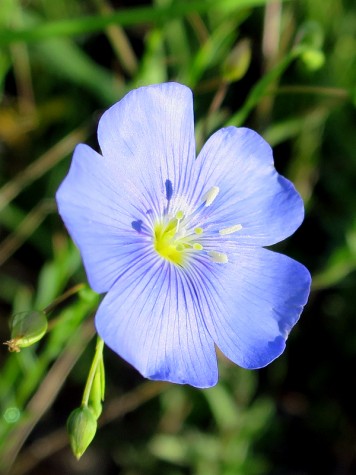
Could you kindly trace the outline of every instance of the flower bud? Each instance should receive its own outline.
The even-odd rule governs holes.
[[[11,334],[11,340],[4,343],[9,346],[9,351],[14,352],[19,352],[21,348],[24,348],[32,345],[41,339],[44,335],[46,333],[48,324],[46,314],[42,311],[28,311],[16,314],[12,317],[10,322]]]
[[[222,74],[224,79],[228,82],[232,82],[237,81],[244,77],[250,65],[252,53],[251,48],[251,44],[249,40],[243,39],[236,45],[228,55],[223,63],[222,70]]]
[[[97,429],[97,424],[96,419],[91,409],[86,406],[82,406],[82,407],[75,409],[70,415],[67,422],[67,429],[70,441],[70,444],[74,455],[79,460],[93,439]]]
[[[315,71],[319,69],[324,65],[325,61],[325,57],[324,53],[320,50],[314,49],[311,48],[302,53],[301,58],[306,68],[311,71]]]

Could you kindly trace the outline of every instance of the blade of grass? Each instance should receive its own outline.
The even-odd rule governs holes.
[[[121,66],[125,72],[132,76],[137,72],[138,66],[138,61],[136,57],[135,52],[130,43],[123,28],[116,24],[117,25],[111,25],[106,28],[106,34],[116,55],[120,62]],[[95,0],[95,3],[99,11],[102,15],[108,15],[113,14],[114,10],[106,0]]]
[[[3,240],[2,244],[0,244],[0,248],[2,248],[3,244],[8,237],[4,237],[4,231],[7,230],[9,234],[16,235],[19,227],[25,221],[29,210],[23,210],[13,202],[10,202],[0,213],[0,221],[1,231],[0,236]],[[52,250],[51,241],[52,237],[50,231],[45,225],[40,228],[34,229],[33,234],[28,234],[26,239],[28,244],[30,244],[37,251],[46,258],[51,258],[52,254]]]
[[[21,192],[34,181],[42,176],[71,152],[77,143],[84,141],[87,135],[88,129],[88,125],[83,125],[67,135],[30,165],[2,187],[0,190],[0,211]]]
[[[164,38],[162,29],[158,28],[154,28],[146,35],[145,42],[145,53],[142,57],[139,70],[134,81],[134,85],[138,87],[144,84],[152,84],[167,81],[167,66],[165,58],[164,43]]]
[[[123,94],[123,89],[122,85],[116,76],[93,61],[82,49],[69,39],[63,38],[52,38],[35,46],[35,50],[42,62],[44,67],[55,75],[62,79],[68,80],[84,89],[84,88],[95,94],[104,104],[110,105],[118,100]]]
[[[187,83],[190,87],[194,88],[198,83],[206,70],[221,62],[231,49],[238,33],[237,30],[237,25],[234,19],[225,22],[211,34],[209,38],[200,49],[191,63],[187,79]]]
[[[44,40],[52,37],[63,36],[71,36],[103,30],[110,25],[116,24],[122,26],[131,26],[140,24],[155,23],[163,23],[173,18],[178,18],[186,15],[190,13],[203,13],[214,8],[220,8],[217,4],[216,0],[195,0],[197,1],[175,3],[171,5],[158,7],[139,7],[117,11],[109,15],[101,16],[90,16],[73,19],[68,19],[59,21],[45,22],[34,27],[15,30],[8,28],[3,28],[0,34],[0,45],[6,45],[20,41],[32,42]],[[264,5],[272,0],[237,0],[224,1],[223,7],[226,9],[231,9],[235,10]]]
[[[168,64],[172,64],[179,69],[179,74],[176,79],[184,83],[191,64],[192,50],[188,37],[186,25],[185,21],[180,18],[178,19],[173,19],[165,24],[162,29],[167,47]],[[174,4],[174,0],[156,0],[156,5],[161,6],[166,6]]]
[[[273,69],[272,69],[260,79],[252,89],[245,102],[238,112],[231,117],[225,125],[241,126],[254,108],[260,103],[261,99],[269,93],[270,86],[274,84],[276,79],[280,77],[290,64],[304,52],[308,48],[300,45],[291,50]]]
[[[0,265],[2,265],[27,239],[40,225],[47,215],[56,209],[54,203],[51,199],[50,201],[42,201],[28,213],[17,229],[4,240],[0,245]]]
[[[18,96],[19,111],[23,114],[35,114],[36,109],[30,60],[27,43],[19,42],[10,46],[14,73]],[[11,25],[16,28],[22,28],[27,26],[23,17],[23,11],[20,7],[18,0],[13,0],[12,4],[11,21]]]

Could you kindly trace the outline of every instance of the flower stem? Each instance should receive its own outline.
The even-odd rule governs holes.
[[[77,293],[85,287],[85,284],[81,283],[80,283],[67,290],[67,291],[57,298],[50,304],[42,310],[46,314],[47,314],[52,311],[55,307],[68,298],[73,295]]]
[[[95,353],[90,370],[88,376],[83,395],[82,402],[82,406],[87,406],[89,399],[92,386],[97,369],[99,364],[102,359],[102,354],[104,345],[104,341],[98,336],[96,346]]]

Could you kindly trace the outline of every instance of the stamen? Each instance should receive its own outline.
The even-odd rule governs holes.
[[[179,228],[181,220],[184,218],[184,213],[182,211],[178,211],[175,216],[177,223],[176,229],[176,233],[180,232],[179,231]]]
[[[173,186],[171,180],[167,179],[165,182],[166,194],[166,198],[168,202],[171,200],[173,193]]]
[[[226,235],[234,233],[241,230],[242,229],[242,225],[241,224],[237,224],[230,227],[225,228],[220,230],[219,233],[221,235]]]
[[[228,262],[228,256],[224,253],[222,253],[214,251],[209,251],[211,252],[208,252],[209,257],[211,257],[212,261],[216,263],[220,263],[224,264]]]
[[[200,251],[203,250],[203,246],[199,243],[194,243],[193,245],[193,249]]]
[[[194,233],[198,235],[204,234],[203,233],[203,229],[204,228],[198,227],[194,229]]]
[[[219,187],[215,186],[213,186],[203,197],[203,202],[205,202],[205,206],[210,206],[216,198],[220,190],[219,191]]]

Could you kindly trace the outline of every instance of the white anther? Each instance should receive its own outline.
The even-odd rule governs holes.
[[[216,198],[220,190],[219,191],[219,187],[215,186],[213,186],[203,197],[203,203],[205,200],[205,206],[210,206]]]
[[[224,253],[213,251],[209,251],[211,252],[208,252],[209,257],[211,258],[213,262],[217,263],[221,263],[224,264],[228,262],[228,256]]]
[[[241,230],[242,229],[242,225],[241,224],[237,224],[230,227],[225,228],[220,230],[219,233],[221,235],[226,235],[234,233]]]

